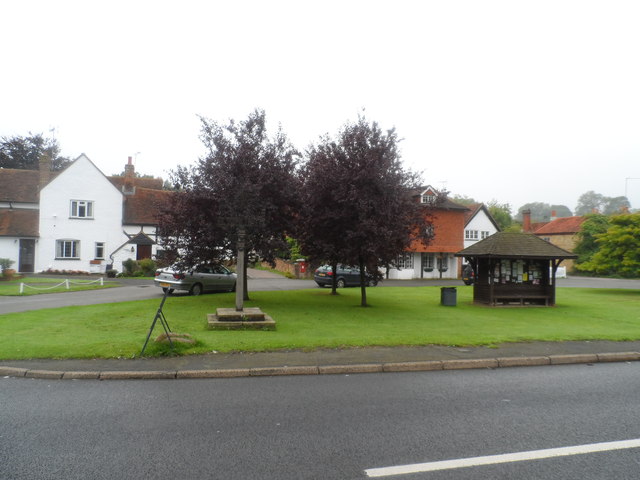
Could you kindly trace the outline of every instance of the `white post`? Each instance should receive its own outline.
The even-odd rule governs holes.
[[[20,287],[19,292],[21,295],[24,291],[24,283],[20,283]]]
[[[103,286],[104,284],[104,278],[102,277],[100,277],[100,285]]]
[[[69,284],[69,280],[67,279],[65,279],[65,285],[67,290],[71,289],[70,288]]]

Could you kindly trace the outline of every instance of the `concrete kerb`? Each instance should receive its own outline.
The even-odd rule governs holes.
[[[92,379],[96,380],[153,379],[218,378],[264,376],[313,375],[400,372],[435,371],[439,370],[501,368],[550,365],[585,364],[640,361],[640,352],[616,352],[614,353],[578,354],[467,359],[376,363],[341,365],[262,367],[229,369],[221,369],[150,371],[58,371],[9,367],[0,365],[0,376],[5,377],[44,379]]]

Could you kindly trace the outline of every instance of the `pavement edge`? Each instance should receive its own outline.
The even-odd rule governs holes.
[[[640,360],[640,352],[615,352],[611,353],[575,354],[540,356],[508,357],[472,359],[434,360],[429,361],[395,362],[340,365],[261,367],[230,369],[177,370],[159,371],[63,371],[19,368],[0,365],[0,377],[9,377],[43,379],[71,379],[118,380],[207,378],[226,378],[243,377],[342,374],[427,371],[471,369],[487,369],[550,365],[585,364],[616,362],[632,362]]]

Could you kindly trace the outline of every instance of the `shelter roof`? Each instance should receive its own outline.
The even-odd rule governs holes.
[[[462,257],[478,257],[511,258],[566,259],[577,258],[577,255],[560,248],[532,234],[507,232],[498,232],[477,243],[456,253],[455,256]]]

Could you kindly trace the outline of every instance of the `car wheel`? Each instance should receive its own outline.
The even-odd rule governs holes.
[[[342,279],[338,279],[336,284],[338,288],[344,288],[346,285],[345,280],[341,278]]]
[[[169,294],[172,294],[174,291],[174,289],[170,288],[163,287],[162,290],[165,293],[167,293],[167,290]]]
[[[203,290],[202,285],[199,283],[197,283],[193,285],[190,290],[189,293],[194,296],[201,295]]]
[[[230,292],[235,292],[236,290],[237,283],[234,283],[231,289],[230,288]]]

